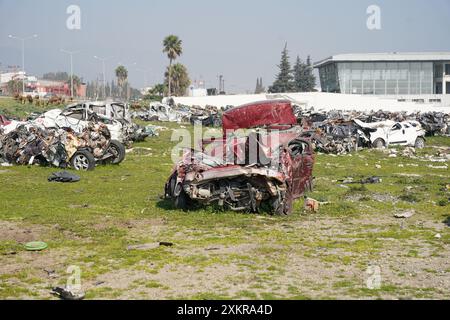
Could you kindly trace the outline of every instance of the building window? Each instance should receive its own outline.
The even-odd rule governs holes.
[[[442,91],[443,87],[442,82],[436,82],[435,89],[435,94],[443,94],[443,89]]]
[[[446,82],[446,94],[450,94],[450,82]]]
[[[435,68],[434,72],[435,74],[435,78],[442,78],[443,70],[443,65],[441,64],[435,64]]]
[[[445,67],[445,75],[450,75],[450,64],[446,64]]]

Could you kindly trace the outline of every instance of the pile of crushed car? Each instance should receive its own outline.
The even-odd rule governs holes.
[[[450,134],[450,115],[440,112],[416,113],[379,111],[375,112],[337,111],[320,112],[313,109],[306,110],[297,105],[292,105],[294,115],[307,133],[316,151],[325,153],[344,154],[363,148],[378,148],[399,145],[420,148],[424,147],[427,135]],[[195,106],[188,107],[183,105],[176,105],[173,101],[169,100],[164,103],[156,102],[150,103],[149,107],[143,110],[134,112],[131,116],[146,121],[174,122],[183,123],[200,124],[204,126],[221,127],[223,115],[232,107],[221,108],[210,106],[203,108]]]
[[[0,116],[0,163],[7,164],[32,164],[51,165],[64,168],[70,166],[77,170],[91,170],[95,168],[96,163],[106,163],[119,164],[125,159],[125,147],[130,146],[133,142],[144,140],[149,134],[148,130],[131,122],[128,104],[117,102],[97,102],[87,102],[70,105],[63,110],[55,109],[46,112],[40,115],[35,115],[26,121],[7,120],[4,116]]]
[[[201,205],[211,205],[231,210],[257,212],[264,210],[279,214],[291,214],[293,201],[312,189],[314,157],[314,150],[326,153],[344,154],[363,148],[380,148],[399,145],[421,148],[425,147],[425,135],[449,134],[449,116],[441,113],[414,114],[381,112],[316,112],[312,110],[303,110],[286,100],[272,100],[245,105],[223,112],[222,117],[223,136],[219,139],[215,138],[201,141],[199,147],[185,150],[182,158],[175,167],[165,186],[165,197],[172,200],[176,207],[182,209],[194,208]]]
[[[338,154],[345,154],[363,148],[378,148],[399,145],[420,148],[424,147],[427,135],[445,134],[450,136],[450,115],[440,112],[417,113],[374,111],[368,112],[344,111],[316,111],[312,108],[308,110],[303,109],[298,105],[292,105],[294,115],[299,123],[310,138],[314,149],[319,152]],[[164,103],[156,102],[150,103],[149,107],[133,113],[132,117],[147,121],[175,122],[182,123],[200,124],[204,126],[221,127],[223,115],[233,107],[220,108],[212,106],[201,107],[193,106],[176,105],[173,101],[169,100]]]
[[[417,148],[425,147],[426,136],[439,134],[450,135],[450,115],[439,112],[417,113],[409,114],[405,112],[386,112],[382,111],[374,112],[341,112],[337,111],[323,112],[314,112],[314,110],[303,110],[299,108],[294,108],[297,119],[308,133],[316,150],[323,153],[345,154],[363,148],[380,148],[392,146],[411,146]]]
[[[203,108],[196,106],[187,107],[189,106],[171,104],[156,102],[151,102],[148,108],[138,111],[132,113],[132,117],[145,121],[175,122],[180,123],[200,124],[204,126],[219,127],[221,126],[222,116],[222,110],[213,106],[207,106]]]

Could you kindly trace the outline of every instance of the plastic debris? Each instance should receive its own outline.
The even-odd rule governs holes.
[[[28,251],[41,251],[47,248],[48,247],[47,243],[40,241],[32,241],[34,242],[29,242],[24,245],[25,249]]]

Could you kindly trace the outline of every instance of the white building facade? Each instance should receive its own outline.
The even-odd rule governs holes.
[[[450,52],[431,53],[425,52],[423,53],[379,53],[357,54],[346,54],[336,55],[315,63],[314,67],[319,70],[321,88],[322,92],[328,92],[348,94],[396,96],[408,96],[443,95],[450,94]]]

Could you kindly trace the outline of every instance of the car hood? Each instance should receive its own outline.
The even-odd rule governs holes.
[[[297,120],[293,112],[291,102],[286,100],[273,100],[271,101],[256,102],[231,109],[223,114],[223,131],[225,136],[227,130],[247,129],[251,128],[275,125],[297,125]]]

